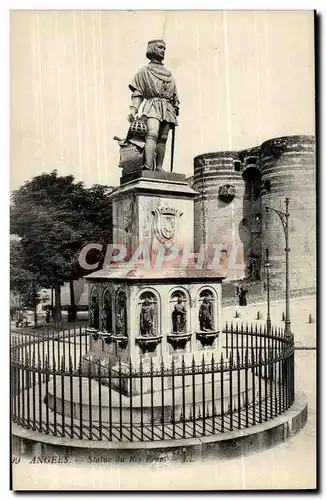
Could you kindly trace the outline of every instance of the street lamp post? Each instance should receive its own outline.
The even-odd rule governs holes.
[[[267,318],[266,323],[267,329],[267,333],[270,334],[271,330],[271,326],[270,307],[270,263],[267,261],[264,267],[266,272],[266,278],[267,298]]]
[[[286,271],[286,279],[285,290],[286,300],[285,323],[285,333],[291,333],[290,309],[289,296],[289,250],[290,252],[289,243],[289,229],[288,220],[290,215],[289,212],[289,198],[285,198],[285,208],[286,206],[285,212],[283,212],[267,206],[266,208],[266,212],[271,211],[275,212],[279,217],[281,221],[283,227],[285,238],[286,265],[285,273]]]

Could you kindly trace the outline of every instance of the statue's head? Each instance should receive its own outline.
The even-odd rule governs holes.
[[[164,41],[162,40],[156,39],[158,40],[153,40],[149,41],[147,46],[146,57],[150,60],[155,59],[161,61],[163,61],[165,54],[166,45]]]

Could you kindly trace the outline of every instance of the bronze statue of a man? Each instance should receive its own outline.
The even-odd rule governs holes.
[[[179,113],[179,103],[175,81],[170,71],[165,68],[162,61],[164,60],[166,46],[164,40],[152,40],[148,42],[146,57],[150,60],[149,64],[141,69],[134,77],[129,87],[132,92],[132,101],[128,117],[129,123],[133,122],[140,106],[145,99],[142,114],[147,120],[147,132],[145,148],[145,162],[142,169],[154,170],[155,169],[161,172],[165,153],[166,144],[170,128],[177,125],[177,117]]]

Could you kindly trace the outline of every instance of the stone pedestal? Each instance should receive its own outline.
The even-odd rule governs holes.
[[[102,269],[87,276],[90,287],[89,295],[93,318],[98,318],[95,330],[91,330],[91,348],[84,362],[106,365],[108,360],[111,367],[120,366],[127,374],[131,363],[133,369],[160,369],[163,363],[167,370],[173,363],[176,368],[184,361],[186,365],[206,363],[210,363],[213,355],[215,360],[219,360],[225,343],[221,318],[221,284],[225,276],[225,268],[206,269],[204,263],[196,260],[193,235],[194,223],[194,200],[197,194],[188,184],[184,175],[165,172],[143,171],[122,176],[120,187],[112,193],[113,211],[113,243],[118,253]],[[198,316],[204,300],[208,311],[207,322],[208,328],[203,328]],[[183,320],[176,324],[176,317]]]
[[[183,175],[164,172],[145,171],[129,177],[132,178],[112,193],[113,211],[113,243],[125,245],[130,256],[141,245],[147,245],[149,252],[155,252],[158,244],[172,244],[181,247],[187,245],[193,250],[193,236],[194,220],[193,201],[197,194],[194,190],[189,187]]]

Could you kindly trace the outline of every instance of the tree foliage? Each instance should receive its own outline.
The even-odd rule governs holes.
[[[38,274],[33,272],[29,262],[25,257],[20,241],[10,241],[10,281],[11,291],[18,300],[19,306],[29,308],[34,310],[34,316],[35,324],[37,324],[37,305],[45,299],[40,295],[41,285]]]
[[[43,174],[35,177],[27,182],[13,193],[11,212],[11,233],[18,235],[20,239],[20,250],[23,254],[23,263],[26,273],[37,277],[37,283],[44,287],[54,286],[56,293],[56,319],[61,320],[60,289],[64,282],[75,280],[87,273],[78,265],[78,255],[82,247],[91,241],[95,241],[103,243],[111,239],[112,223],[112,217],[111,202],[108,195],[113,189],[99,184],[87,189],[82,182],[74,182],[73,175],[61,176],[55,170],[49,174]],[[15,277],[17,272],[12,268]]]

